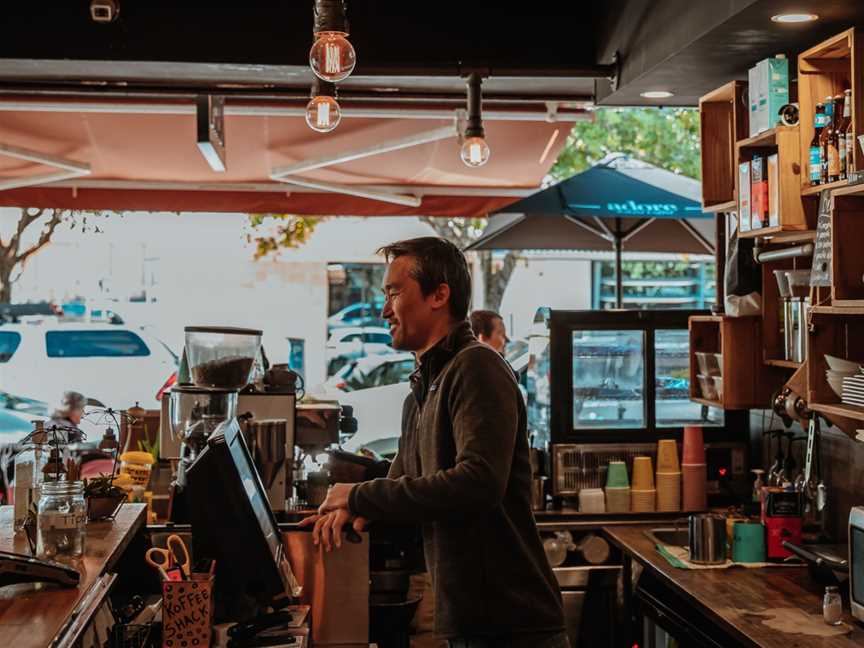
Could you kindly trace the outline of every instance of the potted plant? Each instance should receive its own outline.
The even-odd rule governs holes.
[[[89,521],[112,519],[126,498],[126,492],[121,488],[113,483],[113,476],[102,476],[90,479],[85,479],[85,487],[84,492],[87,504],[87,513]]]

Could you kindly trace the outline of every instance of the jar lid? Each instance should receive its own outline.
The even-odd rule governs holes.
[[[62,480],[60,481],[44,481],[41,487],[41,491],[43,495],[54,496],[69,496],[82,495],[84,491],[84,481],[70,481]]]
[[[190,326],[186,326],[183,331],[186,333],[211,333],[218,334],[239,335],[262,336],[264,331],[260,330],[252,329],[230,327]]]

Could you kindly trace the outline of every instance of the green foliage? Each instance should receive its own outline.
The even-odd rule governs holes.
[[[560,181],[587,169],[610,153],[623,152],[633,157],[683,175],[698,179],[700,175],[700,152],[699,115],[697,110],[684,108],[600,108],[595,111],[593,121],[577,122],[551,171],[554,181]]]
[[[283,214],[265,213],[265,214],[248,214],[248,225],[251,231],[247,235],[247,242],[256,244],[255,259],[259,260],[273,254],[277,256],[282,249],[288,249],[297,248],[305,244],[311,237],[316,227],[325,218]]]

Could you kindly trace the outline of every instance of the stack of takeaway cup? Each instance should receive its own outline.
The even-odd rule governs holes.
[[[657,498],[657,510],[664,512],[679,511],[681,507],[681,468],[678,455],[677,442],[672,439],[658,441],[656,482]]]
[[[605,490],[606,498],[606,511],[610,513],[622,513],[630,511],[630,487],[626,464],[624,461],[611,461],[608,465],[607,478]]]
[[[633,460],[631,491],[631,512],[652,512],[656,510],[656,490],[654,486],[654,474],[651,457],[647,456],[636,456]]]
[[[683,493],[683,511],[698,511],[707,509],[707,469],[705,457],[705,451],[702,428],[690,426],[684,428],[682,473]]]

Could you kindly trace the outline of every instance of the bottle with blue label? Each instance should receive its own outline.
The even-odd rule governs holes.
[[[814,135],[811,141],[809,149],[809,179],[811,185],[817,185],[822,183],[822,155],[821,134],[826,122],[825,105],[821,103],[816,105],[816,110],[814,122]]]

